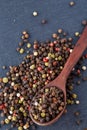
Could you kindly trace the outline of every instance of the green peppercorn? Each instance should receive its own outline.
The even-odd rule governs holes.
[[[75,100],[77,97],[77,95],[76,94],[72,94],[72,96]]]
[[[37,120],[38,118],[38,116],[36,115],[34,115],[34,119]]]
[[[27,113],[25,112],[23,113],[24,117],[27,117]]]
[[[49,62],[45,62],[45,66],[48,66],[49,64]]]
[[[41,117],[45,117],[46,115],[43,111],[41,114]]]
[[[35,65],[34,64],[30,66],[30,69],[33,69],[31,70],[35,69]]]
[[[31,46],[31,44],[29,43],[27,43],[27,48],[30,48]]]
[[[14,107],[10,107],[10,110],[13,111],[14,109]]]
[[[49,90],[47,87],[45,90],[46,93],[50,91]]]
[[[55,55],[53,54],[51,54],[51,58],[55,58]]]
[[[19,104],[23,103],[23,101],[21,100],[19,100]]]
[[[46,74],[42,74],[42,78],[46,78]]]
[[[24,49],[22,47],[19,51],[20,54],[23,54],[24,53]]]
[[[9,78],[5,77],[1,80],[3,80],[3,83],[8,83],[8,79]]]
[[[69,86],[69,89],[72,90],[73,90],[73,86]]]
[[[71,100],[69,99],[67,99],[67,104],[71,104]]]
[[[5,119],[5,123],[8,124],[10,123],[9,119]]]
[[[62,56],[59,56],[58,59],[60,62],[62,60]]]
[[[23,109],[25,108],[21,107],[18,109],[22,112],[25,110]]]
[[[16,116],[12,116],[12,121],[16,121],[17,119],[17,117]]]
[[[19,125],[18,130],[23,130],[23,128],[24,127],[20,126]]]

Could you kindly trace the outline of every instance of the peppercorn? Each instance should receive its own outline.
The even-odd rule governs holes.
[[[83,20],[82,23],[82,25],[85,25],[83,26],[87,25],[87,20]]]
[[[44,42],[39,43],[39,41],[35,40],[34,42],[33,49],[34,49],[32,54],[27,54],[27,56],[25,56],[23,61],[17,66],[11,66],[9,67],[10,71],[6,73],[8,80],[7,85],[3,82],[3,78],[0,78],[0,84],[2,91],[0,94],[1,99],[0,104],[5,103],[5,108],[3,108],[3,113],[9,121],[9,122],[13,122],[13,126],[18,126],[19,130],[24,129],[28,129],[29,127],[27,128],[28,124],[32,125],[33,123],[31,119],[29,114],[30,108],[30,104],[34,96],[37,92],[43,88],[44,91],[41,91],[41,95],[35,101],[33,105],[35,106],[33,106],[36,110],[37,111],[33,110],[33,116],[35,120],[37,120],[42,123],[51,121],[53,119],[61,112],[64,107],[63,94],[59,94],[60,99],[57,99],[57,95],[56,92],[58,91],[55,86],[55,89],[51,88],[44,88],[44,86],[48,84],[51,80],[55,79],[60,73],[63,68],[66,61],[72,51],[73,51],[74,45],[72,45],[72,38],[66,38],[66,33],[65,31],[64,33],[62,29],[58,29],[58,33],[53,33],[53,38],[56,38],[53,41],[47,40]],[[75,68],[70,75],[66,85],[67,95],[67,104],[79,104],[80,102],[81,101],[74,99],[78,96],[73,95],[71,91],[72,91],[73,87],[73,79],[75,73],[76,75],[76,76],[81,75],[81,71],[78,67],[78,69]],[[22,48],[21,44],[23,41],[23,44],[26,43],[25,50],[23,51],[27,52],[26,48],[30,48],[31,44],[28,40],[29,36],[28,32],[24,31],[23,33],[22,31],[22,40],[20,43],[21,48],[18,48],[18,51],[20,54],[20,50],[25,48]],[[87,55],[85,55],[83,59],[85,59]],[[47,103],[51,103],[51,105],[49,104]],[[42,116],[41,118],[41,114],[42,112]],[[8,86],[8,87],[5,86],[9,85]],[[53,91],[52,92],[52,93],[49,92]],[[55,105],[58,104],[58,106]]]
[[[24,49],[22,47],[19,51],[20,54],[23,54],[24,53]]]
[[[20,126],[19,125],[18,130],[23,130],[23,128],[24,127]]]
[[[38,14],[35,10],[33,13],[33,16],[37,16]]]
[[[53,34],[52,35],[53,38],[57,38],[58,35],[55,33]]]
[[[29,38],[29,34],[27,32],[24,36],[24,38],[28,39]]]
[[[47,22],[47,20],[43,19],[41,22],[42,24],[46,24]]]
[[[27,43],[27,48],[30,48],[31,46],[31,44],[29,43]]]
[[[3,79],[3,83],[8,83],[8,78],[7,77],[3,77],[2,81]]]
[[[72,0],[69,4],[70,6],[74,6],[75,4],[74,0],[73,2]]]
[[[75,32],[75,36],[78,37],[80,35],[79,32]]]
[[[76,103],[77,105],[81,103],[80,102],[79,100],[76,100]]]
[[[86,66],[82,66],[82,70],[86,71],[84,70],[86,70]]]
[[[2,66],[2,70],[3,68],[5,71],[6,67],[7,66]]]
[[[9,124],[10,120],[9,122],[9,119],[5,119],[5,123],[8,124]]]
[[[75,116],[79,116],[80,114],[80,112],[76,111],[74,114]]]
[[[62,29],[58,29],[58,33],[60,34],[64,31]]]
[[[80,125],[82,121],[83,120],[77,120],[76,123],[78,125]]]
[[[41,113],[41,117],[45,117],[47,115],[45,113]]]

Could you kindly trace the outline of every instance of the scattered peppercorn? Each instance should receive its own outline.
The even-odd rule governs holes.
[[[78,125],[80,125],[82,121],[83,120],[77,120],[76,123]]]
[[[81,34],[79,32],[75,32],[75,36],[77,37]]]
[[[22,47],[19,52],[21,54],[25,53],[24,52],[24,49]]]
[[[47,22],[47,20],[43,19],[41,22],[42,24],[46,24]]]
[[[6,66],[2,66],[2,69],[5,70],[6,68]]]
[[[33,16],[37,16],[38,14],[35,10],[33,13]]]
[[[74,0],[73,2],[72,0],[69,4],[70,6],[74,6],[75,4]]]
[[[76,117],[80,115],[80,112],[78,111],[77,110],[74,114]]]
[[[52,37],[54,38],[53,41],[49,40],[40,43],[39,41],[35,40],[33,46],[33,53],[30,54],[29,50],[26,50],[31,47],[31,43],[29,41],[29,34],[27,31],[23,31],[22,34],[21,41],[18,48],[16,50],[21,54],[28,51],[28,54],[25,56],[23,61],[17,66],[10,66],[9,69],[10,69],[6,74],[7,77],[0,78],[0,87],[2,90],[2,92],[0,92],[0,97],[1,101],[0,102],[1,110],[3,111],[1,115],[2,117],[5,116],[5,120],[1,120],[1,126],[6,123],[7,124],[11,122],[12,122],[12,128],[16,126],[19,130],[28,129],[32,126],[34,127],[34,125],[30,117],[29,113],[30,107],[30,103],[37,92],[41,89],[47,84],[54,79],[59,75],[63,68],[66,61],[70,54],[73,50],[74,46],[72,43],[72,38],[66,38],[66,34],[62,29],[58,29],[58,33],[53,33]],[[73,86],[74,75],[78,77],[81,73],[82,68],[81,68],[78,63],[78,68],[75,67],[70,75],[66,85],[67,97],[67,104],[71,105],[74,104],[78,104],[81,102],[80,101],[76,99],[78,94],[74,94],[72,91],[74,87]],[[40,98],[38,102],[35,102],[35,105],[37,108],[38,104],[43,104],[43,105],[38,108],[41,113],[40,115],[34,115],[34,117],[37,121],[39,118],[39,116],[41,116],[40,121],[42,122],[46,121],[47,122],[51,120],[45,110],[46,106],[45,100],[44,100],[44,104],[42,98]],[[53,117],[52,116],[52,120],[63,108],[61,105],[64,105],[63,101],[56,112],[57,113],[52,114],[52,110],[57,108],[54,106],[57,101],[54,93],[53,92],[54,97],[53,99],[53,103],[48,110]],[[45,92],[46,94],[49,93],[49,89],[46,89]],[[87,78],[83,76],[84,80],[87,80]],[[84,58],[85,60],[87,56],[85,54]],[[42,118],[46,118],[45,120]],[[43,100],[44,98],[44,96],[43,95]],[[23,42],[23,47],[22,45]],[[51,102],[51,97],[50,100]]]
[[[3,77],[2,81],[3,79],[3,83],[8,83],[8,78],[7,77]]]
[[[83,20],[82,23],[82,25],[86,26],[87,24],[87,20]]]
[[[86,66],[82,66],[82,70],[86,71],[84,70],[86,70]]]

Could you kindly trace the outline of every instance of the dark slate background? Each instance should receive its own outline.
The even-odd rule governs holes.
[[[53,32],[56,32],[58,28],[62,28],[67,32],[74,38],[74,43],[77,39],[74,36],[74,32],[77,31],[81,32],[83,28],[81,24],[82,19],[87,19],[87,0],[75,0],[76,5],[72,7],[69,6],[69,4],[70,0],[0,0],[0,76],[4,76],[6,72],[2,70],[2,66],[5,65],[9,66],[10,65],[18,65],[22,60],[23,56],[20,56],[15,50],[20,40],[21,31],[25,30],[26,29],[30,31],[31,36],[30,40],[31,44],[34,40],[34,39],[38,39],[40,41],[45,41],[46,39],[50,39]],[[84,130],[84,128],[87,128],[87,82],[83,82],[80,86],[75,86],[75,90],[78,94],[80,102],[80,103],[79,107],[78,105],[68,106],[68,113],[60,118],[61,119],[51,126],[47,127],[38,127],[37,130]],[[78,126],[74,123],[76,119],[73,114],[77,109],[81,112],[80,119],[82,119],[82,122],[80,126]],[[42,19],[46,19],[48,20],[48,24],[41,26],[41,21]],[[32,14],[33,10],[38,12],[38,16],[33,18]],[[83,64],[87,66],[87,61]],[[87,75],[87,71],[82,75]],[[5,130],[6,126],[1,129]]]

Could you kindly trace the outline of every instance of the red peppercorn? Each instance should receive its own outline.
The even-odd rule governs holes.
[[[33,47],[34,49],[38,49],[38,44],[34,44]]]
[[[80,70],[78,68],[77,72],[78,76],[80,74]]]
[[[15,113],[14,111],[13,116],[17,116],[16,111]]]
[[[48,62],[48,58],[43,58],[44,63],[45,62]]]
[[[41,69],[43,68],[39,66],[37,69],[39,71],[43,70]]]
[[[51,74],[54,72],[51,70],[50,73]]]
[[[57,47],[56,46],[55,51],[59,51],[61,49]]]
[[[69,52],[70,52],[70,48],[65,49]]]
[[[56,66],[57,64],[57,62],[55,60],[53,63],[53,66]]]
[[[51,47],[55,46],[53,45],[55,44],[51,42],[49,45]]]
[[[38,81],[35,80],[32,82],[36,83]]]
[[[27,77],[24,77],[23,80],[26,81],[27,79]]]
[[[86,53],[85,58],[87,58],[87,54]]]
[[[30,106],[28,106],[28,110],[30,110]]]
[[[54,44],[57,44],[59,42],[55,41],[54,40]]]
[[[0,106],[0,110],[3,110],[4,107],[5,109],[5,105],[3,104],[1,105]]]

